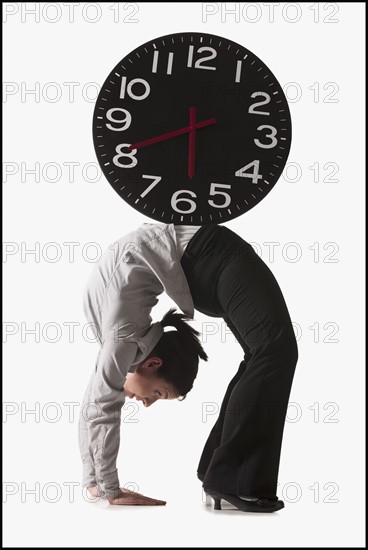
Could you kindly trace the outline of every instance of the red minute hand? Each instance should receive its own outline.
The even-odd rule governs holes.
[[[199,122],[192,126],[190,125],[177,130],[172,131],[149,139],[138,142],[129,146],[130,150],[143,147],[149,145],[175,137],[189,132],[198,129],[212,125],[216,123],[216,118],[211,118],[204,121]]]

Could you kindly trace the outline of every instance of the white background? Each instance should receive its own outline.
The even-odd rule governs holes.
[[[27,13],[23,3],[5,3],[4,42],[4,278],[4,445],[4,546],[219,547],[355,547],[364,545],[364,315],[364,76],[364,3],[275,4],[273,19],[268,4],[204,4],[200,3],[74,4],[74,21],[66,4],[37,3],[38,16]],[[242,357],[242,350],[221,320],[196,314],[192,325],[202,332],[202,342],[211,360],[201,364],[195,387],[184,402],[158,402],[149,409],[140,408],[129,423],[130,408],[123,411],[122,440],[118,464],[121,485],[133,481],[142,493],[167,500],[166,507],[117,507],[86,501],[81,490],[81,467],[77,437],[77,412],[99,348],[85,339],[81,292],[99,250],[144,222],[152,221],[126,205],[103,177],[94,182],[96,160],[92,138],[92,118],[97,89],[117,62],[142,43],[162,35],[184,31],[213,33],[243,44],[268,65],[288,94],[294,127],[289,170],[266,199],[248,213],[226,224],[254,246],[278,279],[286,300],[298,338],[299,354],[282,447],[278,493],[286,508],[275,514],[247,514],[237,511],[216,512],[204,503],[201,485],[195,474],[203,444],[218,415],[203,416],[203,406],[218,406]],[[152,314],[155,322],[174,304],[163,294]],[[267,243],[276,243],[274,258]],[[75,327],[74,339],[68,332],[72,322]],[[239,9],[237,15],[226,13],[229,8]],[[68,169],[75,162],[74,179]],[[310,167],[319,165],[319,177]],[[74,496],[67,488],[74,484]]]

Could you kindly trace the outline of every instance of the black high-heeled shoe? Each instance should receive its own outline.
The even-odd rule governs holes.
[[[284,508],[284,502],[281,500],[273,500],[265,498],[261,498],[257,500],[244,500],[235,495],[228,493],[222,493],[215,491],[205,490],[206,494],[210,496],[214,501],[214,510],[221,510],[221,499],[222,499],[233,505],[240,510],[246,512],[252,512],[269,513],[277,511]]]

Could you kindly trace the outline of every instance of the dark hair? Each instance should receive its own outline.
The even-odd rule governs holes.
[[[159,356],[164,362],[157,371],[158,375],[171,385],[177,394],[181,396],[180,400],[183,400],[188,392],[192,389],[194,380],[197,377],[199,358],[207,361],[208,357],[203,348],[198,337],[200,333],[187,323],[190,317],[184,313],[176,312],[176,308],[170,308],[160,322],[162,327],[169,326],[173,326],[177,330],[165,331],[149,356]]]

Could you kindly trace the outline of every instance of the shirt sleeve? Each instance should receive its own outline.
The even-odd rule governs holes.
[[[123,388],[127,373],[136,356],[137,346],[136,342],[126,342],[122,340],[116,340],[112,334],[106,337],[99,352],[92,383],[88,413],[89,454],[95,468],[97,483],[101,497],[105,499],[117,496],[119,489],[119,481],[116,464],[120,441],[121,409],[125,401],[125,395]]]

